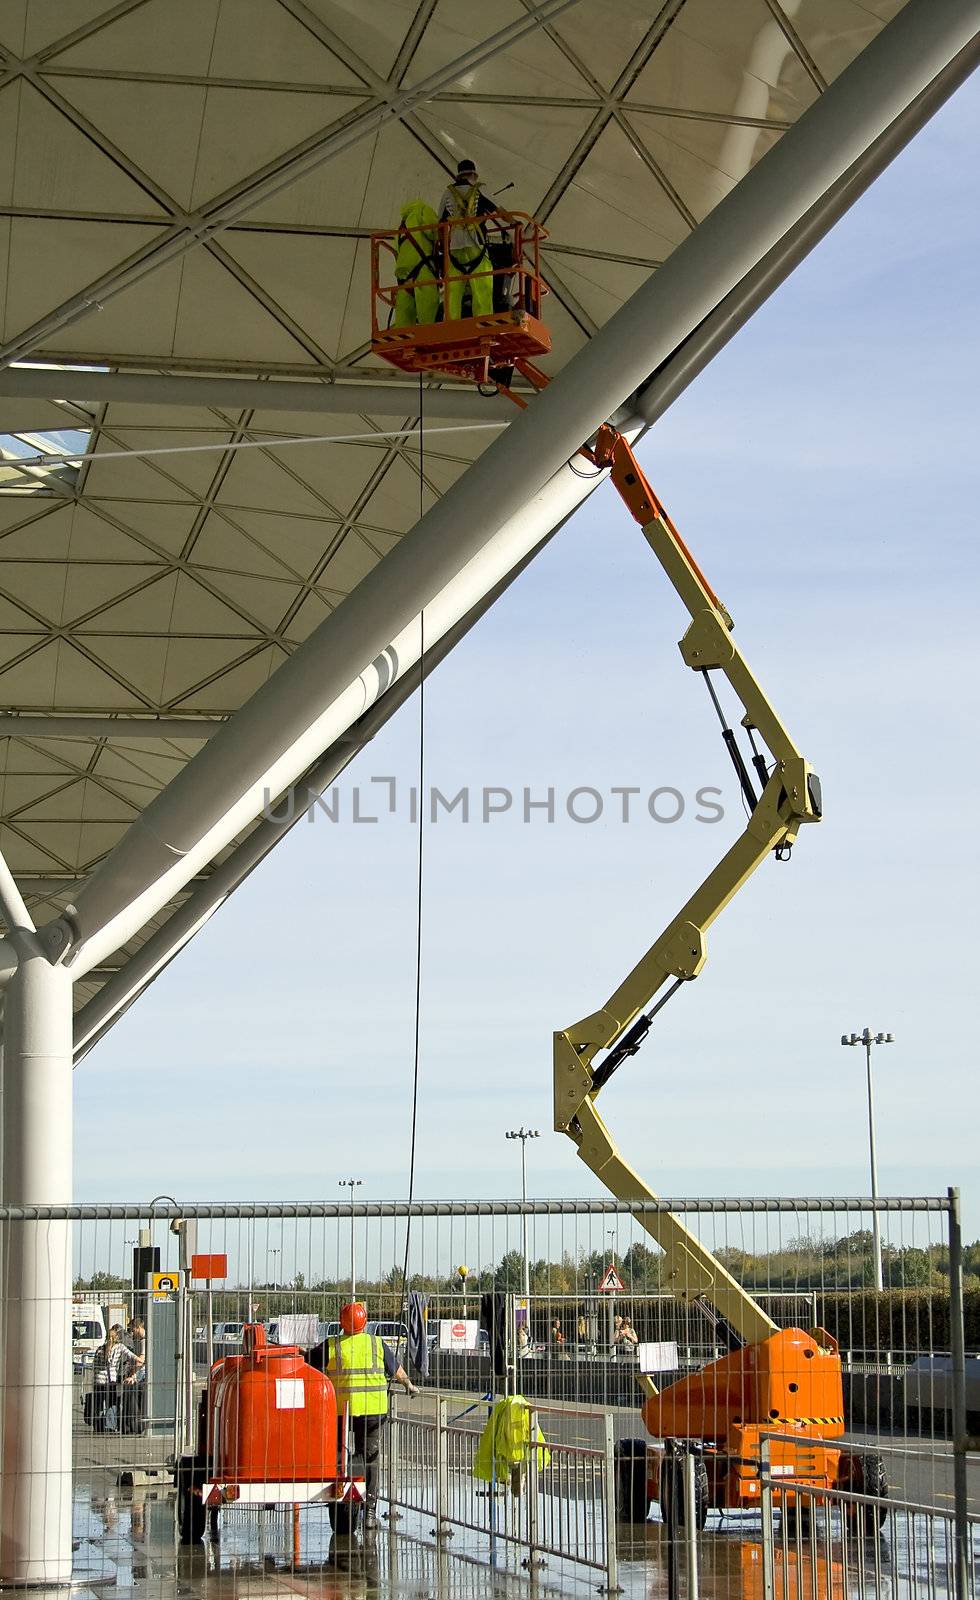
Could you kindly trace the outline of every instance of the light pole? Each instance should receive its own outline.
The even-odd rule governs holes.
[[[895,1043],[895,1035],[889,1032],[873,1034],[867,1026],[862,1033],[842,1034],[841,1045],[850,1047],[863,1045],[866,1053],[867,1087],[871,1185],[871,1194],[873,1202],[878,1199],[875,1123],[872,1066],[872,1046]],[[872,1210],[874,1285],[879,1292],[883,1289],[883,1274],[880,1224],[877,1210]]]
[[[361,1186],[362,1179],[349,1178],[345,1180],[339,1180],[339,1188],[350,1188],[351,1200],[351,1214],[350,1221],[351,1225],[350,1242],[350,1295],[352,1303],[356,1298],[356,1270],[355,1239],[354,1188]]]
[[[272,1286],[273,1290],[277,1290],[279,1286],[278,1281],[278,1264],[281,1253],[281,1247],[271,1247],[268,1253],[273,1259],[273,1279]]]
[[[526,1145],[528,1139],[537,1139],[540,1135],[538,1130],[527,1130],[522,1126],[519,1130],[506,1132],[505,1137],[509,1140],[519,1139],[521,1143],[522,1199],[526,1207],[527,1195]],[[526,1210],[522,1214],[523,1281],[523,1291],[525,1299],[530,1300],[530,1266],[528,1248],[528,1236],[527,1215]]]
[[[615,1313],[614,1309],[615,1293],[611,1291],[606,1295],[607,1319],[607,1336],[610,1349],[613,1356],[618,1353],[614,1342],[615,1330]],[[610,1241],[609,1250],[609,1265],[615,1270],[615,1241],[618,1231],[614,1228],[605,1230]]]

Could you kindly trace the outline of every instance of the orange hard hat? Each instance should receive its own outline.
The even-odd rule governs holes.
[[[366,1306],[359,1302],[350,1302],[341,1307],[339,1317],[340,1325],[345,1334],[354,1334],[364,1331],[367,1321],[367,1313]]]

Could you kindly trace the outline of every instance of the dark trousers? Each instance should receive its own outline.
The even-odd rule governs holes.
[[[350,1424],[353,1436],[353,1453],[364,1461],[366,1495],[368,1502],[376,1502],[378,1493],[379,1460],[382,1430],[387,1418],[383,1413],[351,1417]],[[348,1468],[349,1473],[353,1463],[349,1463]]]

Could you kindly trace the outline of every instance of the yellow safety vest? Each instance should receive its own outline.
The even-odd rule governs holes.
[[[345,1406],[350,1416],[386,1414],[388,1409],[387,1379],[384,1366],[384,1347],[381,1338],[365,1333],[357,1333],[333,1339],[326,1371],[334,1385],[338,1407]]]

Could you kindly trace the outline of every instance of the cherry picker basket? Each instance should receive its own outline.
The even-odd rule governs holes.
[[[418,286],[434,291],[438,308],[436,321],[397,326],[393,323],[399,293],[413,293],[413,279],[400,285],[396,275],[396,257],[405,233],[399,229],[371,235],[372,314],[372,348],[374,353],[406,373],[429,372],[487,383],[492,368],[500,368],[547,353],[551,347],[550,333],[541,319],[541,301],[547,291],[540,274],[540,245],[547,232],[531,217],[522,213],[492,212],[478,219],[487,236],[487,251],[476,273],[461,271],[451,256],[450,237],[460,220],[450,220],[413,233],[435,239],[427,258],[430,277],[414,280]],[[477,277],[493,280],[493,311],[449,320],[450,284],[461,284],[463,301]]]

